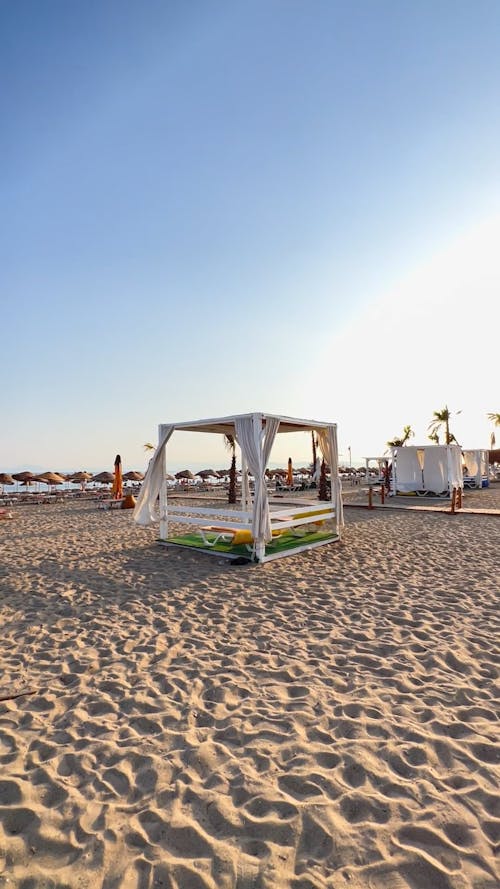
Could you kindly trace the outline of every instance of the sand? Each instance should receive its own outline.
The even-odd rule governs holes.
[[[98,511],[94,502],[14,507],[14,519],[0,525],[0,669],[0,886],[28,889],[154,889],[345,889],[495,889],[499,886],[498,852],[500,840],[498,666],[500,517],[348,509],[343,542],[261,566],[232,566],[222,558],[157,546],[154,531],[135,527],[130,512]]]

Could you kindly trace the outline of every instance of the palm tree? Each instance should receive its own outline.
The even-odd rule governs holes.
[[[395,438],[392,440],[387,442],[387,447],[401,447],[405,445],[409,438],[414,436],[414,432],[409,424],[403,427],[403,436],[400,438]]]
[[[432,432],[428,437],[439,444],[438,432],[443,425],[445,429],[445,444],[448,445],[454,442],[458,444],[456,437],[450,432],[449,424],[452,413],[446,405],[442,410],[433,412],[433,419],[427,428]],[[457,410],[456,415],[460,414],[462,412]]]
[[[144,445],[144,449],[147,453],[148,452],[156,450],[156,446],[149,442],[146,442]]]
[[[500,413],[493,413],[491,412],[487,415],[489,420],[493,423],[494,427],[500,427]],[[496,443],[495,433],[492,431],[490,439],[490,446],[492,450]]]
[[[234,436],[230,434],[224,434],[224,443],[226,447],[231,453],[231,463],[229,473],[228,503],[232,504],[236,504],[236,442]]]

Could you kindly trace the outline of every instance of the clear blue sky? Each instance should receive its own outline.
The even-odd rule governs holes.
[[[338,421],[341,452],[376,454],[409,422],[422,443],[433,411],[445,405],[461,411],[456,428],[464,446],[487,446],[490,429],[485,412],[500,411],[498,341],[500,326],[500,4],[487,0],[346,2],[293,0],[141,2],[129,0],[19,0],[0,3],[0,132],[1,184],[0,244],[2,424],[0,470],[37,467],[61,469],[108,468],[119,451],[127,469],[144,466],[143,442],[156,439],[157,423],[259,410]],[[173,446],[170,464],[213,463],[220,451],[201,437],[194,446]]]

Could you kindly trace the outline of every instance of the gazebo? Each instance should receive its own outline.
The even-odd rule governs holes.
[[[415,494],[420,496],[431,495],[445,497],[450,497],[454,488],[464,489],[461,448],[456,445],[405,446],[390,448],[391,458],[391,494]]]
[[[464,488],[484,488],[489,486],[489,451],[484,449],[477,449],[473,450],[469,449],[463,451],[464,471]]]
[[[337,428],[335,423],[292,418],[264,413],[251,413],[220,418],[160,424],[158,444],[144,480],[134,512],[134,520],[141,525],[149,525],[159,520],[160,542],[169,545],[187,546],[232,558],[243,555],[247,559],[261,563],[339,540],[343,523],[341,488],[338,472]],[[213,505],[207,506],[169,504],[167,496],[166,469],[166,447],[173,434],[183,431],[232,436],[241,452],[241,504],[233,509]],[[266,469],[276,434],[313,431],[317,437],[323,457],[331,468],[331,495],[328,501],[297,498],[270,504],[266,484]],[[169,522],[196,527],[194,533],[169,536]],[[254,480],[254,491],[250,491],[249,472]],[[156,503],[159,496],[159,517],[156,512]]]

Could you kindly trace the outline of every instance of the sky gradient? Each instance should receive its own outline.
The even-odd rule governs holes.
[[[156,440],[158,423],[257,411],[338,421],[340,453],[358,458],[383,452],[386,442],[411,423],[417,444],[425,443],[432,412],[445,406],[460,412],[451,426],[463,447],[487,447],[491,428],[486,412],[500,412],[498,340],[500,328],[500,5],[492,2],[355,2],[278,0],[219,2],[21,0],[0,4],[1,162],[0,267],[3,401],[0,468],[110,469],[118,451],[126,469],[145,467],[144,441]],[[193,442],[171,442],[169,466],[228,462],[221,444],[200,436]],[[308,445],[297,444],[297,461],[309,459]],[[277,461],[288,458],[286,442],[274,455]]]

